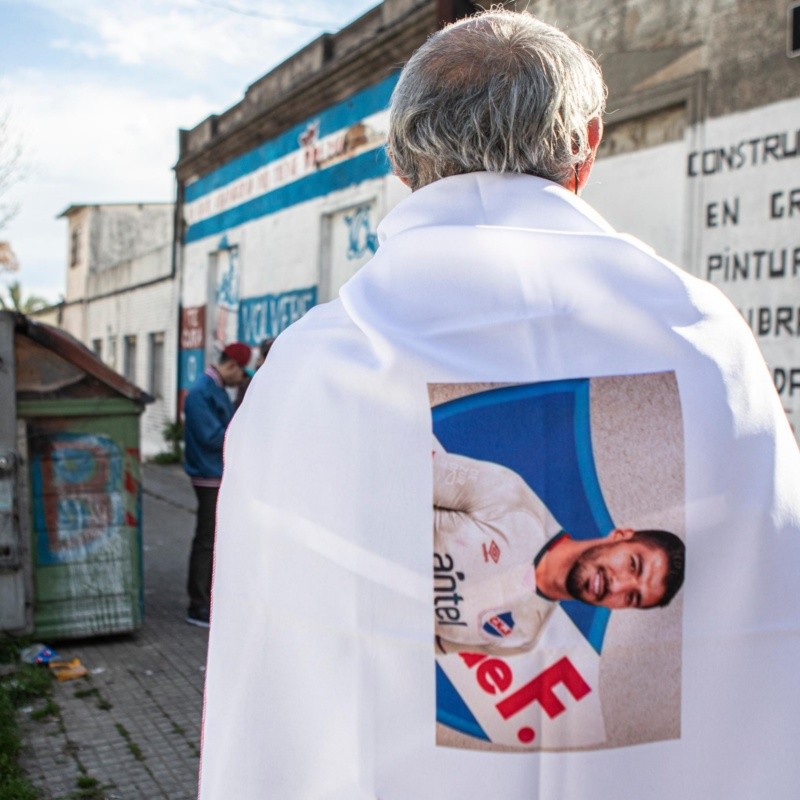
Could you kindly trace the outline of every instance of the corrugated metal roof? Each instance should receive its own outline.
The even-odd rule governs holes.
[[[12,314],[15,318],[15,335],[25,337],[51,351],[63,359],[124,397],[142,405],[153,402],[155,398],[109,367],[81,342],[64,330],[32,319],[24,315],[11,312],[0,312],[4,314]]]

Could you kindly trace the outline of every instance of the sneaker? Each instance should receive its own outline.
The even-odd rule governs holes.
[[[186,618],[186,622],[193,625],[208,629],[210,626],[209,612],[197,611],[190,609]]]

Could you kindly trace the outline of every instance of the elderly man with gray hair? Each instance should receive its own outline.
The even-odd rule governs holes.
[[[793,744],[800,740],[796,663],[800,663],[800,613],[796,599],[796,566],[800,561],[800,456],[755,341],[734,308],[713,288],[656,257],[644,244],[618,233],[578,196],[589,178],[602,133],[605,90],[597,62],[567,35],[527,14],[494,10],[449,26],[432,36],[406,64],[393,94],[388,149],[397,175],[413,191],[381,221],[377,254],[340,291],[339,299],[314,309],[280,336],[230,427],[220,496],[201,770],[200,799],[271,798],[278,800],[576,800],[600,797],[697,800],[713,797],[790,799],[800,780]],[[625,680],[600,670],[600,684],[585,680],[553,639],[540,655],[542,675],[519,679],[519,661],[465,651],[442,656],[461,669],[461,685],[441,683],[431,624],[433,534],[430,384],[541,384],[597,376],[632,376],[656,372],[676,375],[684,430],[686,579],[682,592],[683,634],[662,645],[678,651],[677,739],[644,738],[637,747],[612,745],[629,720],[602,723],[603,680]],[[487,529],[480,557],[502,565],[506,546],[500,532]],[[595,702],[597,735],[587,751],[576,711]],[[556,457],[562,444],[544,428],[541,440],[515,443]],[[458,626],[463,573],[453,567],[450,622]],[[491,635],[503,636],[514,627],[513,614],[491,613]],[[547,726],[561,725],[561,752],[542,753]],[[612,569],[641,575],[644,561],[628,553]],[[436,732],[455,718],[461,721],[460,734],[443,747]],[[470,686],[486,700],[485,720],[464,698]],[[601,659],[596,639],[577,643],[586,658]],[[514,740],[497,750],[495,733],[509,725]],[[637,463],[624,463],[620,474],[639,479]],[[635,660],[639,644],[628,642],[625,661]],[[635,711],[640,716],[651,708],[648,695]],[[436,705],[447,691],[449,716]],[[555,468],[547,480],[566,479]]]
[[[449,28],[446,35],[435,36],[408,61],[392,97],[389,150],[397,175],[415,191],[442,178],[471,173],[517,174],[541,177],[578,193],[587,181],[602,133],[602,117],[605,106],[605,89],[597,63],[585,50],[557,29],[530,16],[496,10],[475,20],[458,23]]]

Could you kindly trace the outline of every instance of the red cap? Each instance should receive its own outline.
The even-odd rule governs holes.
[[[222,352],[228,358],[236,362],[242,368],[246,367],[250,360],[252,355],[251,349],[248,345],[241,342],[235,342],[226,346]]]

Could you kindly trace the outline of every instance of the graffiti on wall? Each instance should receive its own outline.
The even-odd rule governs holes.
[[[348,228],[348,241],[347,258],[352,261],[376,252],[378,244],[377,234],[372,226],[370,215],[372,205],[363,205],[356,208],[353,213],[345,216],[344,221]]]
[[[214,345],[220,350],[236,338],[237,320],[239,305],[239,250],[237,245],[232,246],[228,244],[227,237],[223,237],[218,244],[218,251],[216,255],[217,273],[217,279],[215,301]]]
[[[32,436],[30,465],[33,520],[36,538],[37,564],[46,565],[78,561],[122,536],[125,528],[137,527],[139,523],[139,455],[136,449],[123,450],[111,439],[103,435],[56,431]]]
[[[242,300],[240,304],[238,332],[237,339],[252,346],[256,346],[265,339],[275,337],[303,315],[317,303],[317,286],[307,287],[274,295],[270,294],[259,297]]]

